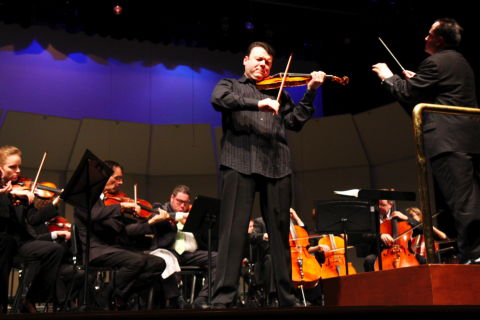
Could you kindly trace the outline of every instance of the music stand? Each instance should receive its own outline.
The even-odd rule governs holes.
[[[195,198],[193,203],[186,222],[183,231],[190,232],[194,234],[199,234],[203,232],[207,229],[208,266],[208,279],[209,283],[208,290],[208,304],[211,305],[212,287],[212,280],[211,267],[212,263],[211,260],[212,244],[213,240],[217,246],[218,242],[218,225],[217,220],[220,210],[220,201],[221,200],[200,195]]]
[[[85,272],[84,287],[84,306],[88,306],[88,294],[87,296],[88,280],[89,252],[90,246],[91,220],[91,209],[102,193],[106,183],[114,171],[89,150],[87,148],[77,167],[61,195],[62,199],[73,206],[82,209],[87,213],[86,230],[86,239],[84,257]]]
[[[327,201],[317,201],[315,205],[316,213],[315,217],[316,227],[316,232],[319,234],[345,234],[345,251],[344,249],[346,274],[348,275],[348,258],[347,251],[349,240],[348,234],[376,233],[375,216],[373,213],[374,209],[369,202],[365,201],[345,200],[329,200]]]

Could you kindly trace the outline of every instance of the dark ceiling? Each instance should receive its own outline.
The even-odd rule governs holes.
[[[394,100],[379,87],[379,81],[371,71],[371,65],[381,61],[389,63],[394,71],[398,71],[395,63],[378,41],[379,35],[385,40],[405,68],[414,70],[418,64],[425,56],[423,52],[423,39],[434,19],[445,16],[456,18],[465,28],[464,41],[461,49],[477,70],[479,66],[473,59],[478,60],[479,53],[474,42],[479,28],[475,24],[473,1],[409,0],[346,0],[316,1],[296,0],[283,1],[265,0],[199,1],[95,0],[0,0],[0,21],[9,24],[14,23],[26,27],[33,25],[47,25],[53,28],[61,28],[73,33],[83,32],[89,35],[110,36],[117,39],[148,41],[167,44],[172,43],[183,45],[235,52],[242,52],[252,40],[263,40],[269,42],[275,47],[279,56],[287,56],[293,52],[298,59],[314,60],[318,65],[318,69],[340,76],[346,75],[352,78],[348,88],[331,85],[324,92],[326,115],[361,112]],[[121,6],[122,14],[115,14],[113,8],[117,5]],[[295,70],[299,72],[310,72],[307,70]]]

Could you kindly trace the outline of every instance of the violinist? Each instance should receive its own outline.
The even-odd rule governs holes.
[[[181,266],[197,266],[208,269],[208,251],[207,244],[202,239],[202,235],[182,231],[188,217],[191,204],[191,195],[190,188],[185,185],[178,185],[173,189],[168,202],[162,203],[153,203],[154,208],[159,208],[168,212],[172,220],[176,222],[172,228],[171,223],[164,223],[156,226],[152,247],[153,250],[161,248],[169,250],[175,257]],[[209,308],[208,301],[209,282],[207,278],[198,295],[193,303],[193,308],[204,309]],[[171,299],[177,298],[176,306],[181,309],[184,303],[177,286],[168,292],[164,285],[165,295]],[[212,251],[211,272],[213,279],[215,275],[217,252]]]
[[[395,218],[400,221],[406,221],[412,228],[418,225],[420,223],[412,217],[401,212],[393,209],[394,205],[394,201],[386,200],[378,200],[378,208],[380,220],[380,225],[384,222],[389,221]],[[364,264],[364,270],[368,272],[370,271],[374,271],[375,267],[375,263],[377,259],[377,242],[373,241],[371,246],[370,253],[365,257]],[[380,233],[380,242],[381,248],[390,248],[394,244],[395,240],[392,234],[388,233]],[[423,257],[416,255],[419,264],[427,263]],[[414,235],[418,232],[417,227],[412,231]]]
[[[417,207],[408,207],[404,212],[420,223],[418,227],[418,231],[412,237],[412,246],[416,246],[412,249],[417,255],[423,256],[418,259],[425,259],[425,244],[423,234],[423,226],[421,225],[422,221],[422,214],[421,210]],[[448,239],[447,235],[436,227],[432,226],[434,238],[437,240],[446,240]]]
[[[56,209],[50,204],[39,210],[32,205],[35,197],[31,190],[19,189],[13,186],[20,178],[22,159],[22,151],[14,146],[1,146],[0,151],[0,175],[2,179],[0,190],[0,213],[1,219],[0,230],[3,247],[6,243],[7,251],[2,251],[1,266],[1,283],[3,311],[5,312],[4,292],[8,287],[4,282],[12,265],[14,254],[17,261],[23,264],[24,273],[23,286],[19,288],[20,300],[19,310],[14,311],[30,313],[36,311],[35,302],[43,302],[47,303],[54,302],[55,283],[63,253],[62,247],[55,243],[36,239],[35,227],[57,215]],[[7,253],[10,256],[2,256]],[[22,201],[17,202],[18,198]]]
[[[211,101],[214,109],[222,114],[223,134],[221,145],[220,167],[222,178],[221,203],[219,225],[219,242],[217,270],[213,295],[213,308],[221,309],[231,306],[237,294],[241,262],[247,238],[247,231],[256,192],[259,191],[262,216],[269,231],[272,261],[275,266],[275,279],[280,306],[295,306],[297,302],[293,293],[291,275],[291,262],[288,256],[289,210],[292,201],[291,178],[291,156],[286,137],[286,130],[299,131],[314,113],[313,103],[317,89],[324,82],[325,72],[313,72],[311,80],[307,83],[305,95],[296,105],[286,91],[257,89],[256,83],[268,77],[273,64],[274,49],[268,44],[263,42],[254,42],[249,46],[243,59],[244,75],[238,79],[223,79],[218,82],[213,91]]]
[[[138,204],[128,201],[106,206],[104,202],[106,193],[118,193],[123,182],[123,167],[115,161],[108,160],[104,163],[114,171],[105,185],[104,191],[91,210],[91,220],[90,251],[89,256],[91,265],[108,267],[116,269],[115,289],[112,293],[112,287],[109,287],[102,297],[108,308],[123,310],[127,308],[127,302],[130,295],[152,286],[156,289],[160,288],[161,275],[166,265],[163,259],[126,246],[129,237],[154,233],[152,226],[168,218],[168,213],[160,212],[147,220],[132,223],[130,219],[125,219],[124,214],[132,214],[141,210]],[[83,251],[86,249],[87,213],[82,209],[77,207],[74,211],[75,222],[78,228],[79,236]],[[113,305],[109,305],[110,301],[114,301]]]

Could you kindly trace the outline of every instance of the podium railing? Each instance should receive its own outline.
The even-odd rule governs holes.
[[[450,106],[422,103],[415,106],[412,113],[414,134],[416,147],[416,159],[418,172],[417,176],[418,182],[418,193],[422,213],[422,217],[425,240],[426,254],[427,263],[433,263],[438,262],[435,254],[432,219],[431,208],[429,198],[430,191],[428,182],[427,161],[425,154],[423,131],[422,130],[424,112],[439,113],[457,115],[461,115],[480,116],[480,109],[476,108]]]

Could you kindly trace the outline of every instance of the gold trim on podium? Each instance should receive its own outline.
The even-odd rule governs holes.
[[[476,108],[450,106],[431,104],[421,103],[416,105],[412,112],[414,135],[416,147],[416,159],[418,172],[417,176],[418,182],[418,194],[420,201],[420,205],[422,213],[422,219],[424,227],[424,231],[427,263],[433,263],[438,262],[435,254],[433,233],[432,214],[429,199],[429,189],[427,167],[427,160],[425,155],[423,131],[422,130],[424,112],[439,113],[457,115],[461,115],[480,116],[480,109]]]

